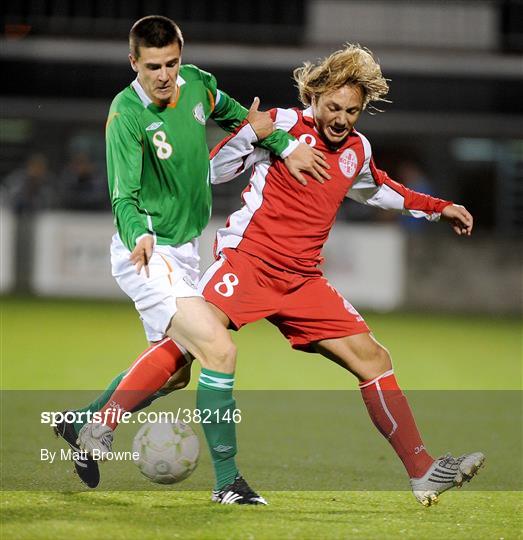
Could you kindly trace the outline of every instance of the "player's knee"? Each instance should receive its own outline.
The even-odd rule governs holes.
[[[224,371],[228,371],[235,368],[236,359],[237,353],[237,349],[233,342],[229,340],[229,342],[223,345],[219,350],[216,356],[216,360],[220,365]]]
[[[392,369],[392,362],[390,354],[387,349],[380,344],[376,343],[376,345],[370,356],[371,362],[374,370],[377,376],[378,376],[387,371]]]
[[[221,372],[230,372],[234,371],[236,362],[237,348],[229,337],[228,339],[214,343],[212,349],[206,354],[203,360],[205,362],[204,367]]]
[[[379,376],[392,368],[392,363],[390,355],[387,349],[374,340],[365,345],[364,349],[359,351],[359,359],[358,368],[356,371],[357,375],[363,380],[371,379]]]

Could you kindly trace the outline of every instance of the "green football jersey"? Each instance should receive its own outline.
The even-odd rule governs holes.
[[[248,111],[225,93],[219,90],[214,76],[191,65],[182,65],[178,77],[179,92],[177,101],[164,107],[154,104],[144,91],[137,79],[115,97],[111,105],[106,127],[107,168],[110,193],[116,227],[123,242],[129,250],[133,250],[137,238],[147,233],[154,234],[157,244],[170,245],[181,244],[199,236],[209,221],[211,209],[211,195],[209,153],[206,140],[206,121],[212,117],[224,130],[233,131],[245,119]],[[294,137],[278,129],[262,145],[280,156]]]

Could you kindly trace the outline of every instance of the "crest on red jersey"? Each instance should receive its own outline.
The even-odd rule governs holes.
[[[353,178],[357,170],[358,162],[357,156],[354,150],[350,149],[345,149],[339,158],[339,166],[342,173],[348,178]]]

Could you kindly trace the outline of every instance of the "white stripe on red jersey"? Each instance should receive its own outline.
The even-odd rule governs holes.
[[[368,205],[400,211],[429,219],[439,219],[440,213],[450,202],[414,192],[389,178],[387,174],[374,166],[370,142],[363,135],[353,130],[342,146],[334,150],[327,146],[316,130],[311,108],[302,111],[294,109],[272,109],[271,114],[276,127],[288,131],[298,139],[323,152],[330,166],[331,179],[322,184],[312,180],[304,187],[292,177],[282,160],[270,155],[267,151],[253,148],[256,137],[248,124],[223,141],[211,155],[212,183],[226,182],[255,164],[249,186],[242,194],[244,206],[230,216],[225,227],[217,232],[216,256],[226,248],[236,248],[256,256],[277,267],[304,274],[320,274],[321,251],[335,220],[337,211],[346,196]]]

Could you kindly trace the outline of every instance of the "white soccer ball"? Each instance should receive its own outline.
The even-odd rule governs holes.
[[[145,423],[137,433],[133,441],[133,451],[140,456],[134,461],[143,475],[153,482],[161,484],[171,484],[179,482],[187,478],[195,469],[198,462],[200,446],[198,438],[190,426],[181,422],[172,423],[168,422]]]

